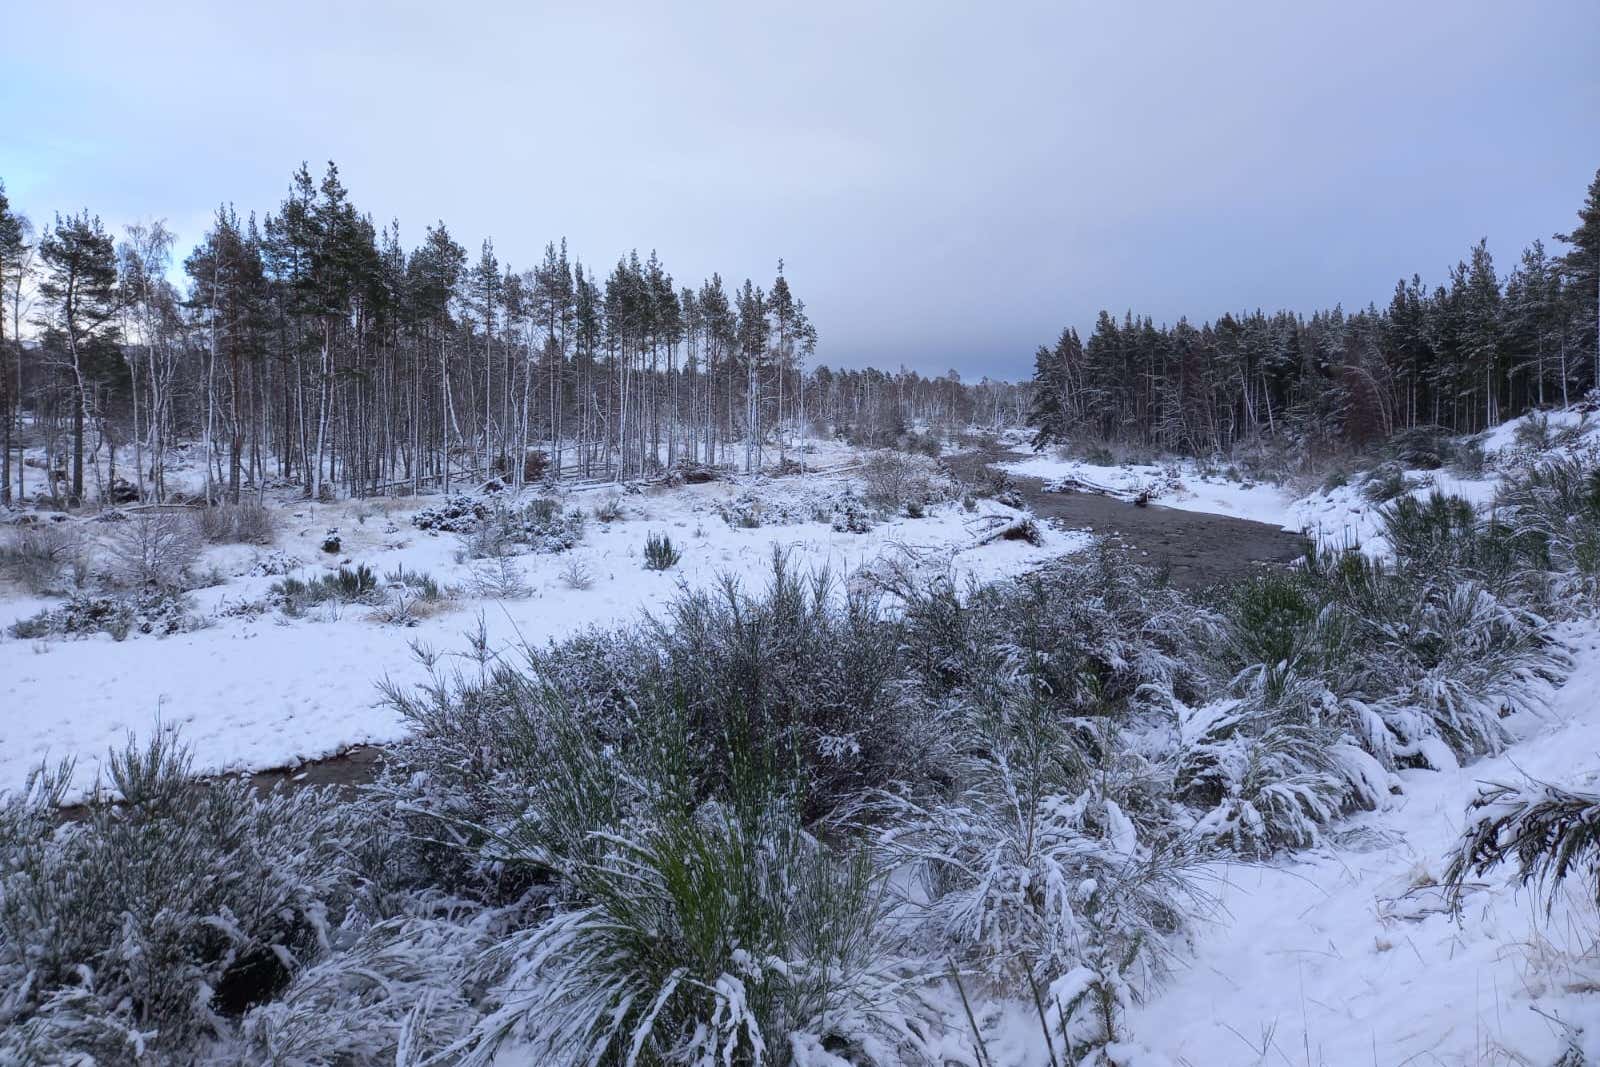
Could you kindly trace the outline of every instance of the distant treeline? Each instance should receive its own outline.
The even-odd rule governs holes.
[[[770,286],[727,285],[719,275],[680,289],[655,253],[623,255],[602,279],[556,242],[530,270],[503,264],[488,240],[474,261],[440,221],[408,249],[395,222],[381,227],[355,207],[333,163],[318,182],[302,164],[278,208],[259,219],[225,204],[182,264],[185,285],[169,281],[177,239],[162,223],[129,226],[119,241],[88,210],[37,228],[10,208],[0,184],[0,501],[33,492],[68,503],[104,495],[102,468],[128,476],[141,498],[163,498],[165,458],[180,444],[203,443],[212,497],[231,497],[274,480],[302,484],[311,494],[368,492],[498,473],[515,482],[545,474],[627,478],[686,462],[734,463],[749,469],[811,426],[873,444],[891,443],[913,423],[1017,423],[1025,412],[1027,385],[870,370],[809,369],[819,337],[779,264]],[[42,439],[51,473],[45,478],[20,462],[24,416],[34,445]]]
[[[1290,311],[1229,315],[1197,326],[1183,318],[1171,327],[1128,312],[1120,320],[1103,310],[1086,343],[1071,328],[1037,353],[1030,423],[1041,445],[1083,435],[1194,453],[1227,450],[1238,442],[1267,436],[1292,439],[1314,449],[1356,444],[1412,426],[1431,425],[1462,433],[1478,431],[1538,406],[1575,401],[1600,382],[1600,178],[1598,172],[1571,233],[1556,236],[1566,249],[1556,256],[1536,239],[1507,276],[1499,275],[1484,241],[1450,271],[1447,283],[1429,289],[1418,276],[1398,282],[1390,303],[1349,313],[1338,307],[1305,317]]]

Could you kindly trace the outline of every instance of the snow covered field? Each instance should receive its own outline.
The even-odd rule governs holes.
[[[75,792],[91,785],[107,748],[152,732],[158,721],[179,726],[201,772],[260,770],[331,755],[357,744],[392,742],[405,727],[378,699],[378,682],[417,683],[427,674],[412,648],[422,646],[444,655],[464,653],[480,617],[494,649],[543,644],[593,625],[624,623],[668,603],[681,586],[705,587],[731,576],[749,589],[764,588],[776,549],[803,571],[826,569],[842,580],[869,564],[890,561],[987,581],[1083,546],[1085,537],[1043,528],[1043,546],[1003,540],[974,547],[987,531],[1019,513],[987,499],[969,513],[956,501],[934,506],[923,519],[892,518],[863,533],[840,532],[821,522],[736,528],[719,516],[717,505],[747,491],[772,501],[847,488],[851,474],[835,473],[755,481],[744,479],[625,494],[607,486],[569,494],[564,503],[590,511],[615,496],[623,516],[610,524],[588,519],[584,541],[568,553],[520,555],[515,560],[532,592],[526,599],[488,600],[465,592],[443,612],[403,628],[373,620],[368,607],[328,604],[297,620],[270,610],[252,618],[225,614],[230,607],[265,595],[278,576],[247,577],[258,558],[282,552],[296,562],[302,578],[364,563],[380,576],[401,567],[464,589],[471,585],[471,563],[458,561],[459,537],[415,529],[409,515],[439,497],[324,505],[296,499],[280,504],[278,542],[272,550],[222,545],[206,549],[196,568],[218,568],[228,581],[193,593],[198,611],[211,622],[205,629],[163,637],[0,640],[0,789],[19,786],[42,761],[76,760]],[[644,570],[640,553],[649,532],[667,533],[682,552],[682,562],[664,573]],[[57,602],[13,593],[0,596],[0,629]],[[593,579],[589,589],[573,589],[562,575],[576,564]],[[320,551],[325,534],[336,527],[344,544],[336,557]],[[842,452],[819,457],[836,470],[857,458]]]

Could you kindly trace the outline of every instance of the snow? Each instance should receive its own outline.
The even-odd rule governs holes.
[[[1264,483],[1239,482],[1201,473],[1192,461],[1176,461],[1164,464],[1100,465],[1043,454],[1000,465],[1013,474],[1050,481],[1070,479],[1104,488],[1119,496],[1133,497],[1149,489],[1156,506],[1235,517],[1298,531],[1303,527],[1295,521],[1292,496],[1278,487]]]
[[[1510,868],[1496,872],[1464,898],[1459,925],[1445,909],[1438,881],[1480,780],[1520,781],[1523,774],[1570,787],[1593,781],[1600,766],[1600,716],[1592,697],[1600,687],[1600,630],[1591,624],[1564,631],[1576,650],[1577,668],[1553,698],[1548,715],[1517,722],[1524,739],[1509,752],[1450,772],[1402,771],[1403,793],[1385,810],[1352,819],[1342,829],[1343,845],[1326,846],[1269,866],[1232,865],[1214,870],[1223,919],[1201,930],[1193,957],[1168,986],[1128,1018],[1131,1034],[1176,1064],[1552,1063],[1562,1048],[1559,1031],[1544,1015],[1587,1024],[1588,1056],[1600,1055],[1600,914],[1576,877],[1546,919],[1542,895],[1515,887]]]
[[[1327,490],[1319,490],[1294,500],[1289,505],[1287,526],[1305,532],[1319,544],[1329,547],[1359,546],[1367,555],[1382,556],[1389,552],[1383,533],[1382,511],[1390,502],[1369,500],[1364,491],[1368,483],[1365,479]],[[1470,478],[1462,477],[1445,470],[1405,470],[1406,494],[1421,498],[1435,492],[1461,497],[1483,507],[1492,506],[1499,481],[1496,477]]]
[[[1347,819],[1321,846],[1268,864],[1220,863],[1206,872],[1219,906],[1170,980],[1126,1018],[1130,1064],[1550,1064],[1562,1048],[1552,1017],[1586,1024],[1587,1056],[1600,1060],[1600,912],[1575,878],[1547,917],[1541,893],[1517,887],[1509,867],[1474,883],[1458,917],[1448,913],[1438,882],[1479,782],[1532,777],[1573,788],[1594,787],[1600,765],[1600,625],[1565,624],[1576,667],[1542,714],[1510,720],[1519,742],[1500,756],[1442,772],[1400,771],[1402,789],[1381,810]],[[534,594],[516,602],[463,598],[448,611],[407,628],[384,625],[349,607],[298,620],[217,614],[263,594],[276,578],[246,576],[263,549],[209,548],[200,562],[232,577],[194,596],[211,627],[167,638],[0,641],[0,790],[20,785],[40,761],[75,758],[78,791],[92,783],[106,748],[161,721],[180,724],[201,771],[225,772],[281,766],[403,736],[405,724],[376,700],[379,679],[412,684],[426,674],[412,647],[461,653],[480,616],[495,649],[556,639],[591,625],[621,624],[665,605],[682,585],[701,588],[729,574],[749,588],[764,584],[775,547],[802,568],[828,567],[841,578],[890,560],[990,581],[1084,546],[1086,537],[1046,528],[1043,547],[1005,540],[977,546],[986,528],[1017,513],[987,500],[973,514],[947,503],[920,519],[893,519],[864,534],[840,533],[820,521],[736,529],[717,516],[716,504],[745,492],[789,497],[844,481],[849,455],[828,455],[835,470],[798,479],[741,480],[621,496],[624,518],[607,525],[590,520],[584,542],[570,553],[517,557]],[[1297,497],[1283,488],[1206,477],[1192,464],[1105,467],[1042,455],[1005,465],[1015,475],[1091,482],[1124,496],[1155,487],[1158,505],[1262,521],[1382,554],[1380,505],[1366,499],[1363,480]],[[415,530],[408,514],[438,498],[389,502],[363,520],[354,504],[281,503],[279,545],[308,574],[342,563],[425,571],[447,584],[466,583],[470,567],[457,561],[458,538]],[[1410,494],[1441,491],[1492,504],[1499,466],[1527,457],[1510,422],[1478,439],[1491,463],[1483,478],[1442,471],[1405,471]],[[997,1063],[1045,1064],[1033,1004],[1003,999],[984,1006],[996,1022],[988,1046]],[[681,564],[665,574],[645,571],[638,556],[647,532],[667,532],[684,551]],[[19,595],[0,596],[0,628],[60,601]],[[1555,413],[1549,426],[1575,430],[1565,449],[1592,448],[1597,435],[1573,413]],[[592,589],[571,590],[560,575],[575,560],[594,576]],[[329,528],[340,530],[344,553],[332,560],[318,548]],[[570,494],[565,503],[592,509],[615,489]]]
[[[447,611],[405,628],[373,621],[368,607],[327,605],[296,621],[270,611],[253,618],[216,613],[260,596],[279,578],[242,576],[266,551],[232,546],[208,549],[200,564],[236,577],[194,594],[197,610],[213,618],[208,628],[173,636],[34,641],[0,637],[0,790],[21,785],[41,762],[75,759],[74,795],[91,786],[108,746],[121,746],[130,731],[146,737],[158,721],[179,726],[201,772],[234,772],[290,766],[356,746],[402,738],[406,725],[379,703],[378,683],[385,678],[402,685],[425,680],[413,645],[446,654],[464,651],[480,615],[494,649],[547,642],[593,625],[626,623],[668,604],[682,585],[704,588],[729,574],[750,590],[765,587],[776,548],[803,570],[827,568],[839,579],[887,559],[985,582],[1085,546],[1087,536],[1043,528],[1044,545],[1002,540],[974,547],[991,526],[1019,513],[989,500],[969,514],[956,503],[940,504],[921,519],[892,519],[863,534],[842,533],[821,522],[734,529],[717,515],[715,504],[747,490],[781,496],[845,485],[838,472],[775,480],[720,482],[620,496],[624,518],[606,525],[590,518],[583,543],[568,553],[517,556],[533,596],[512,602],[476,599],[467,593]],[[467,585],[471,566],[456,561],[459,538],[417,530],[408,513],[439,498],[384,502],[383,511],[358,520],[365,509],[349,503],[323,505],[297,500],[282,505],[276,548],[301,562],[303,577],[343,564],[367,564],[381,576],[399,566],[429,573],[446,585]],[[683,553],[678,567],[664,573],[643,570],[640,551],[648,532],[666,532]],[[0,624],[8,625],[60,600],[0,596]],[[566,503],[590,510],[618,491],[600,488],[571,494]],[[595,579],[588,590],[570,589],[561,574],[575,560]],[[331,528],[339,529],[344,551],[335,560],[319,550]],[[104,534],[104,525],[85,524],[84,530]]]
[[[1337,548],[1355,545],[1374,557],[1386,554],[1381,513],[1387,501],[1374,502],[1365,495],[1366,477],[1329,489],[1320,488],[1298,497],[1292,490],[1264,482],[1243,482],[1203,473],[1192,460],[1107,467],[1043,454],[1001,465],[1012,474],[1052,481],[1065,480],[1090,485],[1128,499],[1148,491],[1152,506],[1241,518],[1307,534],[1320,545]],[[1409,495],[1424,497],[1435,491],[1462,497],[1481,506],[1492,506],[1499,480],[1492,472],[1482,477],[1465,477],[1447,470],[1402,470]]]

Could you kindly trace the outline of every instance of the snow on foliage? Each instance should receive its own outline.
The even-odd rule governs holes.
[[[1503,752],[1575,662],[1553,621],[1586,613],[1587,531],[1561,516],[1600,506],[1588,472],[1548,465],[1508,475],[1499,506],[1407,491],[1381,507],[1387,558],[1323,547],[1294,570],[1258,575],[1198,602],[1109,547],[1076,554],[988,586],[909,566],[855,584],[804,571],[776,550],[764,587],[688,585],[638,622],[579,630],[543,645],[505,645],[481,619],[461,655],[415,647],[423,672],[385,685],[386,710],[409,727],[372,784],[345,801],[314,790],[257,795],[245,782],[200,783],[168,735],[112,755],[110,783],[74,821],[56,825],[67,772],[44,773],[0,806],[0,1063],[243,1062],[385,1064],[865,1065],[1154,1062],[1139,1027],[1228,898],[1234,860],[1266,873],[1301,855],[1332,855],[1343,826],[1395,807],[1394,795]],[[1442,878],[1418,874],[1414,888],[1478,900],[1467,879],[1514,859],[1519,880],[1594,889],[1594,796],[1578,784],[1488,787],[1451,858]],[[433,517],[500,551],[582,529],[561,504],[496,500]],[[359,602],[378,593],[377,572],[359,563],[313,580],[317,596]],[[384,582],[422,591],[424,578],[398,570]],[[1434,914],[1414,899],[1382,915]]]

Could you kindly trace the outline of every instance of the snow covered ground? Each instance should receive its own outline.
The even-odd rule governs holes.
[[[1517,889],[1510,868],[1494,872],[1465,896],[1459,923],[1448,912],[1438,883],[1479,781],[1519,782],[1524,775],[1571,788],[1592,788],[1600,774],[1600,630],[1588,625],[1564,630],[1575,650],[1576,670],[1552,698],[1548,714],[1516,723],[1522,739],[1506,753],[1451,772],[1401,771],[1404,792],[1386,809],[1349,820],[1338,841],[1269,866],[1231,866],[1216,870],[1219,920],[1203,928],[1190,958],[1172,983],[1128,1019],[1133,1038],[1176,1064],[1541,1064],[1553,1064],[1563,1048],[1561,1033],[1549,1016],[1585,1025],[1589,1063],[1600,1054],[1600,917],[1580,875],[1569,882],[1548,918],[1538,888]]]
[[[1447,772],[1401,771],[1403,791],[1378,811],[1352,818],[1317,848],[1261,865],[1230,863],[1210,870],[1218,907],[1169,982],[1126,1019],[1136,1065],[1552,1064],[1563,1048],[1557,1018],[1584,1025],[1590,1063],[1600,1059],[1600,912],[1575,879],[1546,916],[1542,893],[1517,887],[1506,868],[1472,885],[1458,917],[1447,912],[1438,882],[1479,782],[1536,778],[1571,788],[1595,788],[1600,768],[1600,628],[1591,623],[1564,627],[1576,669],[1550,696],[1548,712],[1512,722],[1519,742],[1500,756]],[[18,785],[41,760],[75,757],[79,788],[92,781],[105,749],[161,720],[180,724],[202,770],[223,771],[281,766],[400,736],[405,726],[377,703],[377,681],[412,682],[425,675],[412,647],[462,654],[480,616],[495,648],[562,637],[586,626],[624,622],[665,604],[682,585],[704,586],[730,574],[749,587],[764,583],[775,547],[804,568],[828,567],[841,577],[889,559],[990,580],[1084,545],[1085,537],[1047,530],[1042,548],[1009,541],[976,544],[991,525],[1016,513],[987,500],[972,514],[953,503],[855,535],[818,522],[742,528],[723,521],[717,506],[745,493],[780,502],[853,476],[840,470],[803,479],[721,482],[620,496],[624,516],[612,523],[589,522],[584,542],[570,553],[517,557],[533,594],[524,600],[466,598],[411,628],[383,624],[350,606],[291,621],[272,611],[252,618],[224,614],[230,604],[261,597],[276,578],[245,576],[263,549],[210,548],[201,562],[232,577],[194,595],[213,625],[173,637],[0,642],[0,789]],[[1298,497],[1277,487],[1203,477],[1193,465],[1104,467],[1037,455],[1007,466],[1012,472],[1047,479],[1076,478],[1128,495],[1154,488],[1157,505],[1264,521],[1382,553],[1378,505],[1360,480]],[[357,504],[283,503],[277,550],[299,559],[306,575],[343,563],[427,571],[448,585],[469,581],[456,537],[418,531],[408,517],[437,498],[391,502],[363,519]],[[1442,470],[1404,472],[1409,493],[1443,490],[1491,504],[1499,469],[1529,457],[1522,419],[1482,437],[1485,476],[1466,479]],[[989,1047],[996,1063],[1047,1064],[1030,1003],[1005,1004]],[[1537,453],[1593,450],[1597,431],[1574,414],[1551,417],[1564,439],[1531,447]],[[679,567],[663,574],[643,570],[639,553],[647,532],[666,532],[684,551]],[[0,627],[53,601],[11,594],[0,598]],[[615,493],[603,488],[570,495],[563,503],[591,510]],[[561,575],[575,560],[594,577],[592,588],[574,590]],[[345,542],[337,560],[320,553],[320,541],[335,526]]]
[[[821,521],[740,529],[723,520],[716,505],[747,491],[777,500],[841,487],[848,472],[758,481],[738,480],[620,495],[623,518],[608,524],[589,519],[583,543],[569,552],[516,557],[533,595],[521,600],[488,600],[465,594],[445,611],[406,628],[374,621],[369,607],[326,605],[297,620],[271,610],[253,618],[226,615],[228,607],[262,597],[277,577],[246,577],[258,557],[279,551],[297,560],[301,577],[365,563],[381,576],[399,567],[429,573],[443,585],[469,586],[471,564],[458,562],[459,537],[417,530],[408,516],[438,497],[385,502],[382,511],[359,518],[373,502],[322,505],[296,499],[280,505],[278,545],[271,550],[232,546],[208,548],[198,565],[230,576],[224,584],[194,592],[196,606],[212,623],[205,629],[168,636],[0,641],[0,790],[20,785],[41,761],[77,760],[76,789],[90,785],[108,746],[121,746],[130,730],[146,737],[159,721],[179,725],[202,772],[242,771],[284,766],[401,736],[405,725],[377,702],[379,681],[420,682],[427,672],[412,651],[418,645],[446,655],[465,652],[480,615],[494,648],[544,643],[588,626],[628,622],[669,602],[681,586],[707,586],[730,575],[752,590],[766,585],[775,548],[803,570],[827,568],[840,579],[885,559],[987,581],[1085,545],[1085,536],[1045,529],[1043,546],[1003,540],[974,547],[992,526],[1018,513],[988,500],[969,513],[956,501],[936,506],[923,519],[893,518],[864,533],[839,532]],[[665,573],[644,570],[640,551],[649,532],[667,533],[682,552],[682,562]],[[0,629],[59,601],[0,592]],[[565,503],[590,511],[617,493],[604,487],[571,494]],[[572,589],[562,574],[576,562],[594,579],[589,589]],[[343,552],[331,558],[319,546],[332,527],[343,539]],[[832,455],[836,467],[854,457]]]

